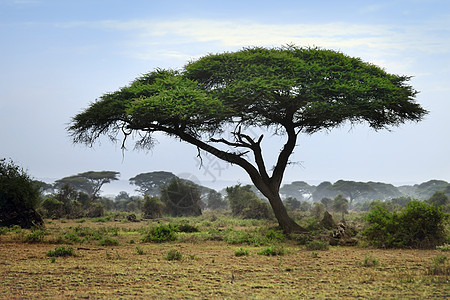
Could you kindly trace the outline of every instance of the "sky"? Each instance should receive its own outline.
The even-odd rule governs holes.
[[[0,0],[0,157],[9,158],[26,170],[33,178],[49,182],[86,171],[112,170],[120,172],[120,182],[103,188],[104,192],[116,193],[121,190],[134,190],[127,183],[128,179],[140,173],[164,170],[214,188],[249,182],[247,174],[238,167],[229,165],[211,156],[204,155],[201,168],[195,147],[164,136],[157,136],[159,143],[150,151],[134,151],[131,144],[124,153],[117,144],[103,140],[92,148],[73,144],[66,129],[73,117],[102,95],[127,85],[136,78],[157,68],[180,69],[188,62],[210,53],[234,51],[253,46],[276,47],[292,44],[302,47],[314,46],[336,50],[382,67],[389,73],[413,76],[410,83],[419,93],[416,101],[430,112],[422,122],[404,124],[389,131],[375,131],[364,125],[342,127],[331,131],[299,136],[298,144],[284,178],[284,183],[302,180],[314,185],[324,181],[348,180],[385,182],[397,185],[421,183],[433,179],[450,181],[450,100],[450,2],[445,0],[307,1],[299,0],[259,1],[210,1],[78,0]],[[284,141],[282,137],[265,138],[262,149],[268,162],[274,161]]]

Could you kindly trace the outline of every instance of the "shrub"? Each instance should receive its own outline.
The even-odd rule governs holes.
[[[46,232],[40,229],[33,229],[28,235],[24,236],[24,237],[23,241],[27,243],[39,243],[44,241],[44,238],[46,234]]]
[[[152,228],[143,239],[144,242],[156,242],[158,243],[172,241],[176,240],[176,234],[174,229],[170,224],[168,225],[162,225]]]
[[[101,246],[115,246],[119,245],[119,242],[115,239],[109,237],[105,237],[101,239],[98,244]]]
[[[151,219],[159,218],[162,216],[164,207],[164,203],[157,198],[159,197],[154,196],[150,196],[146,194],[145,196],[144,194],[144,203],[142,209],[142,210],[144,214],[144,218]]]
[[[199,229],[196,227],[192,225],[188,224],[181,224],[176,226],[176,231],[180,232],[191,233],[195,232],[199,232]]]
[[[444,251],[450,251],[450,244],[446,243],[444,245],[438,246],[436,248],[437,250]]]
[[[286,239],[285,235],[284,234],[281,230],[277,230],[269,229],[265,234],[265,238],[269,241],[273,241],[271,242],[278,241],[280,242]]]
[[[264,248],[257,253],[259,255],[271,256],[275,256],[284,255],[286,252],[284,248],[282,246],[278,245],[272,245],[272,246]]]
[[[268,203],[262,201],[251,189],[250,185],[243,186],[239,185],[234,186],[225,188],[227,193],[227,198],[229,202],[232,213],[235,216],[239,216],[246,219],[270,219],[272,216],[271,209]]]
[[[249,251],[242,248],[238,248],[240,249],[235,250],[234,255],[238,257],[243,256],[247,256],[249,255]]]
[[[405,209],[398,213],[397,211],[390,212],[384,207],[379,205],[375,205],[365,218],[368,224],[362,234],[369,243],[373,246],[383,248],[401,248],[405,247],[420,248],[433,248],[437,245],[441,244],[445,239],[445,227],[444,225],[447,215],[438,208],[421,201],[412,201],[407,204]]]
[[[377,266],[381,263],[376,258],[370,255],[366,255],[363,261],[359,263],[360,266],[367,267],[372,267]]]
[[[174,178],[169,184],[161,189],[161,200],[165,205],[165,211],[170,215],[174,217],[181,216],[198,216],[202,214],[200,205],[201,203],[201,194],[200,190],[198,186],[192,182],[184,180],[178,178]]]
[[[70,256],[74,255],[74,249],[70,247],[61,246],[53,250],[50,250],[47,252],[47,256],[52,257],[59,257]]]
[[[170,261],[177,260],[179,260],[178,261],[182,259],[182,253],[175,249],[170,249],[172,250],[169,250],[166,256],[166,259]]]
[[[329,242],[321,240],[311,240],[313,241],[306,242],[306,244],[305,245],[307,250],[328,250],[329,248]]]
[[[450,265],[446,256],[436,256],[433,260],[432,264],[428,266],[427,270],[427,274],[430,275],[450,275]]]
[[[24,170],[17,166],[11,161],[8,162],[4,159],[0,159],[0,226],[20,225],[23,228],[30,228],[36,226],[40,226],[44,224],[42,217],[35,211],[40,200],[38,188],[33,182],[29,176]]]

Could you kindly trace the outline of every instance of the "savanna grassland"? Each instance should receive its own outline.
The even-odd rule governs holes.
[[[274,230],[276,224],[264,221],[234,219],[230,217],[206,214],[197,218],[173,218],[156,221],[129,222],[124,217],[114,221],[114,217],[74,220],[46,220],[45,230],[26,230],[18,228],[3,228],[0,238],[0,298],[5,299],[98,299],[138,298],[171,299],[342,299],[351,298],[372,299],[437,299],[450,297],[450,274],[435,271],[436,266],[445,261],[449,252],[440,250],[376,249],[358,246],[349,247],[331,246],[326,250],[310,250],[297,239],[285,239],[281,232]],[[163,241],[159,235],[152,241],[151,228],[172,228],[171,241]]]

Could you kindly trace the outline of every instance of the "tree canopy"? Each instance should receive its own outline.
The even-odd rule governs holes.
[[[68,185],[79,191],[87,193],[93,199],[97,198],[102,186],[113,181],[118,180],[119,172],[111,171],[88,171],[71,176],[60,179],[55,182],[55,186],[60,189],[65,185]]]
[[[35,226],[40,226],[44,224],[42,217],[35,210],[40,200],[39,189],[38,187],[24,170],[18,166],[12,161],[8,161],[5,159],[0,159],[0,226],[18,225],[24,228],[29,228]]]
[[[299,226],[288,216],[280,197],[279,190],[289,158],[295,148],[298,134],[302,132],[310,134],[322,130],[328,130],[346,123],[367,123],[376,130],[387,128],[409,121],[419,121],[427,112],[414,100],[417,93],[408,83],[410,76],[393,75],[374,65],[333,50],[288,46],[277,48],[245,48],[239,51],[219,54],[210,54],[189,63],[180,71],[157,69],[136,79],[128,86],[102,96],[85,110],[74,117],[68,129],[72,135],[74,141],[91,145],[103,134],[115,140],[123,133],[122,144],[124,148],[127,137],[134,134],[138,138],[136,146],[149,147],[154,145],[153,132],[161,132],[196,146],[200,150],[206,151],[227,162],[238,165],[246,171],[255,185],[269,200],[281,227],[287,231],[300,230]],[[285,136],[286,140],[270,174],[265,164],[261,144],[265,135],[253,136],[247,131],[251,127],[265,127],[272,133]],[[229,139],[224,138],[223,131],[230,131]],[[253,159],[247,157],[246,153],[252,153]]]

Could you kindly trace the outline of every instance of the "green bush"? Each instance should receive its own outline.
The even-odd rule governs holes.
[[[278,245],[272,245],[272,246],[264,248],[257,253],[259,255],[271,256],[275,256],[284,255],[286,252],[284,248],[282,246]]]
[[[269,241],[273,241],[272,242],[276,241],[280,242],[285,240],[286,238],[283,232],[284,231],[278,230],[269,229],[265,234],[265,238]]]
[[[312,240],[308,242],[307,241],[305,245],[307,250],[328,250],[329,248],[329,242],[321,240]]]
[[[101,239],[98,244],[101,246],[115,246],[119,245],[119,242],[117,240],[110,237],[105,237]]]
[[[74,249],[70,247],[61,246],[53,250],[50,250],[47,252],[47,256],[52,257],[59,257],[70,256],[74,255]]]
[[[376,247],[385,248],[402,248],[406,247],[417,248],[433,248],[441,244],[445,241],[445,222],[448,216],[439,209],[439,208],[421,201],[410,201],[402,211],[398,212],[394,211],[390,212],[384,207],[376,204],[368,214],[365,219],[368,224],[362,234],[369,244]]]
[[[172,241],[176,240],[176,235],[175,230],[173,226],[169,224],[170,225],[161,225],[150,229],[150,230],[147,234],[143,239],[144,242],[154,242],[158,243]]]
[[[162,217],[163,211],[165,206],[164,204],[158,197],[154,196],[150,196],[146,194],[144,196],[144,203],[142,209],[145,218],[149,219],[153,219]]]
[[[181,232],[190,233],[199,232],[199,229],[195,226],[188,224],[181,224],[176,226],[176,231]]]
[[[0,158],[0,226],[5,226],[18,225],[23,228],[30,228],[36,226],[42,226],[44,223],[42,217],[37,213],[36,209],[40,199],[38,187],[24,170],[10,161]]]
[[[240,249],[235,250],[234,255],[238,257],[243,256],[247,256],[249,255],[249,251],[242,248],[238,248]]]
[[[257,195],[253,192],[250,185],[243,186],[239,185],[234,186],[225,188],[227,193],[227,198],[229,202],[232,213],[235,216],[239,216],[245,219],[268,219],[272,218],[272,211],[269,204],[259,199]]]
[[[44,230],[38,229],[32,229],[31,233],[25,236],[24,237],[23,241],[27,243],[39,243],[44,241],[44,236],[45,238],[46,233]]]
[[[379,260],[371,255],[366,255],[363,261],[359,263],[360,266],[365,267],[374,267],[380,265],[380,264]]]
[[[179,260],[178,261],[182,259],[182,253],[175,249],[170,249],[172,250],[169,250],[166,256],[166,259],[170,261],[177,260]]]
[[[445,256],[436,256],[433,260],[432,264],[430,264],[427,268],[427,274],[430,275],[450,275],[450,264],[448,258]]]

